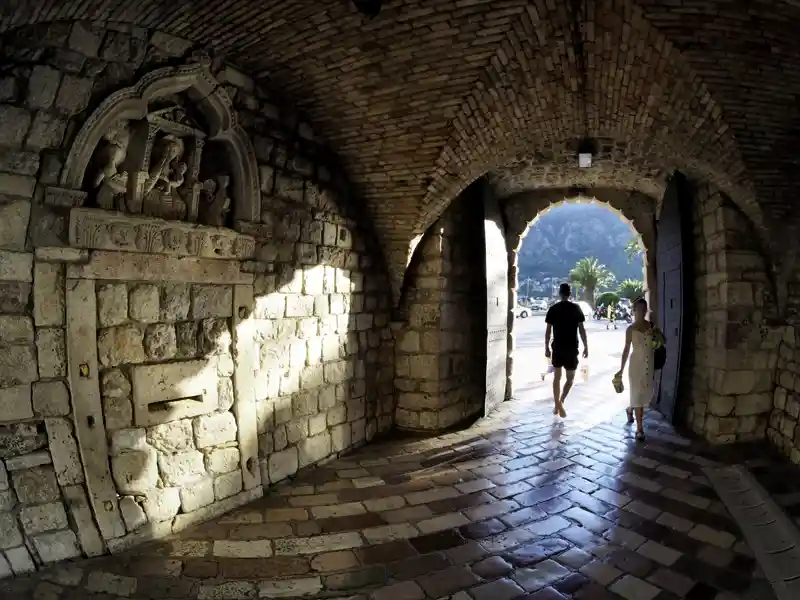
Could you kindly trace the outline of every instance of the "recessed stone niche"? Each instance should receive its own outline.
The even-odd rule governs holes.
[[[218,407],[218,396],[217,392],[218,378],[216,370],[209,360],[197,360],[168,364],[136,366],[132,368],[132,396],[135,422],[136,426],[145,427],[214,412]]]

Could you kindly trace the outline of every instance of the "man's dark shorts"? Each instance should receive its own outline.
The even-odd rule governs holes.
[[[573,351],[562,351],[554,350],[552,354],[552,364],[554,368],[563,368],[568,371],[574,371],[578,368],[579,359],[577,350]]]

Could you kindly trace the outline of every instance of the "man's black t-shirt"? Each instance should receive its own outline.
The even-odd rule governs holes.
[[[552,326],[553,334],[552,349],[554,353],[573,354],[578,355],[578,326],[585,321],[584,315],[578,304],[568,301],[560,301],[552,306],[548,311],[546,317],[546,323]]]

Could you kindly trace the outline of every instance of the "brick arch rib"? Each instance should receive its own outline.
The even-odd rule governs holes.
[[[640,10],[629,1],[603,0],[593,5],[587,47],[590,74],[588,106],[590,134],[633,144],[618,156],[618,161],[634,170],[638,163],[651,163],[666,173],[678,168],[696,178],[712,181],[738,203],[763,236],[764,222],[734,139],[720,109],[706,87],[667,39],[648,23]],[[466,97],[453,121],[453,130],[439,157],[433,179],[422,201],[412,235],[420,234],[470,182],[486,173],[556,143],[566,148],[583,134],[572,83],[578,77],[574,57],[564,41],[570,27],[563,6],[548,10],[534,6],[519,16],[517,27],[509,33],[485,72],[481,83]],[[394,255],[400,254],[399,234],[395,239]]]

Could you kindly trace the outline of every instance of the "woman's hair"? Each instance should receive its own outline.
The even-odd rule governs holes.
[[[643,297],[639,297],[634,301],[633,305],[634,309],[637,305],[642,305],[645,310],[647,310],[648,306],[647,302]]]

